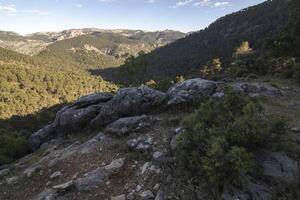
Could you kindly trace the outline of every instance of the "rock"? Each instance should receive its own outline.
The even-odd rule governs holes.
[[[157,168],[156,166],[151,164],[150,162],[146,162],[141,168],[141,174],[144,175],[146,173],[153,172],[159,174],[157,173],[161,173],[161,169]]]
[[[235,91],[242,92],[249,94],[251,96],[278,96],[282,95],[282,94],[281,90],[272,86],[262,83],[233,83],[231,85]]]
[[[59,177],[63,175],[62,174],[60,171],[56,171],[58,172],[54,172],[51,176],[50,174],[50,179],[54,179]]]
[[[124,194],[114,197],[111,197],[111,200],[126,200],[126,195]]]
[[[72,189],[74,186],[74,181],[70,180],[72,181],[69,181],[65,183],[58,185],[53,186],[53,190],[54,189],[60,192],[65,192]]]
[[[86,108],[82,108],[72,107],[71,108],[67,107],[58,112],[55,120],[54,123],[55,128],[57,132],[63,133],[67,133],[78,132],[78,130],[82,130],[93,118],[97,116],[98,112],[98,106],[90,106]]]
[[[44,191],[37,196],[38,197],[33,198],[33,200],[55,200],[58,195],[56,191],[52,189],[48,189]]]
[[[123,136],[129,133],[136,132],[141,130],[151,125],[149,117],[145,116],[147,115],[141,115],[143,116],[139,116],[122,118],[110,124],[106,127],[106,132],[112,134],[120,136]]]
[[[143,114],[150,111],[155,108],[163,104],[166,98],[165,93],[155,90],[145,86],[142,86],[137,88],[126,88],[119,90],[115,96],[106,104],[102,107],[100,113],[91,123],[91,127],[101,127],[106,125],[122,117],[135,116]]]
[[[290,158],[285,154],[281,152],[273,152],[268,154],[264,157],[266,157],[263,162],[263,173],[264,175],[272,178],[279,181],[284,181],[288,183],[296,180],[298,175],[299,175],[299,169],[296,161],[295,161]]]
[[[164,192],[160,191],[158,191],[157,196],[156,194],[155,200],[166,200],[166,194]]]
[[[42,168],[42,166],[38,165],[34,165],[36,166],[30,166],[29,168],[25,169],[24,174],[26,177],[30,177],[35,173],[41,170]]]
[[[149,190],[145,191],[140,194],[140,197],[144,200],[149,200],[154,199],[154,197],[153,193]]]
[[[113,160],[109,165],[105,166],[105,170],[112,172],[113,172],[119,169],[124,166],[125,160],[125,158],[121,158],[119,159]]]
[[[100,167],[89,173],[84,177],[83,178],[79,178],[75,180],[75,186],[77,190],[82,191],[87,191],[92,189],[93,188],[98,187],[102,182],[103,184],[105,180],[108,175],[108,173],[104,168]]]
[[[7,176],[10,172],[10,169],[6,168],[1,170],[0,171],[0,178]]]
[[[82,107],[80,108],[91,106],[89,105],[94,105],[104,103],[102,102],[107,102],[113,98],[113,94],[112,93],[108,93],[105,92],[101,93],[96,93],[85,96],[80,98],[72,104],[72,107],[76,106],[77,107]]]
[[[153,142],[153,138],[147,135],[145,136],[140,136],[139,138],[135,139],[134,139],[127,141],[127,146],[128,146],[130,150],[132,150],[144,153],[147,152],[149,152],[151,150]]]
[[[41,145],[46,142],[50,141],[56,135],[55,130],[53,124],[50,124],[43,128],[38,131],[30,136],[28,141],[30,149],[34,151],[35,151],[40,148]]]
[[[223,200],[271,200],[272,198],[271,192],[266,186],[259,184],[254,183],[248,180],[246,180],[247,184],[246,183],[244,189],[241,190],[236,188],[231,188],[230,190],[232,191],[228,191],[227,188],[224,193],[221,195]]]
[[[179,137],[185,133],[182,132],[180,133],[179,133],[173,136],[171,140],[170,146],[172,151],[175,151],[176,150],[177,142],[178,138],[181,138]]]
[[[125,158],[121,158],[119,159],[113,160],[110,164],[104,167],[100,167],[86,174],[85,177],[76,179],[75,182],[75,186],[77,190],[82,191],[87,191],[92,189],[93,188],[97,188],[100,184],[105,183],[106,179],[109,175],[118,171],[123,166],[125,162]]]
[[[168,105],[175,105],[193,102],[197,101],[202,100],[211,96],[214,94],[217,88],[217,83],[215,82],[198,78],[196,79],[192,79],[176,84],[169,89],[167,93]]]
[[[9,178],[6,179],[7,184],[12,184],[17,183],[17,182],[19,178],[16,176]]]
[[[166,150],[162,151],[158,151],[154,152],[152,157],[153,157],[154,160],[160,162],[165,162],[169,159],[168,158]]]
[[[300,128],[298,127],[293,127],[292,129],[291,127],[291,132],[296,133],[300,133]]]

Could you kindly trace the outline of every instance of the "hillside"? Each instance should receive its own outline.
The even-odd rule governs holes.
[[[124,63],[124,61],[127,57],[132,55],[135,56],[141,51],[149,52],[157,48],[165,45],[185,36],[185,34],[177,31],[171,31],[171,30],[151,32],[139,30],[111,30],[101,29],[88,28],[84,29],[73,29],[57,32],[34,33],[29,35],[23,36],[16,34],[18,33],[0,31],[0,47],[4,48],[24,54],[34,56],[43,60],[47,60],[57,67],[66,66],[85,68],[99,68],[117,66]]]
[[[122,66],[121,69],[114,74],[113,80],[121,80],[127,82],[134,80],[140,83],[153,79],[157,80],[160,79],[173,78],[178,75],[184,75],[188,73],[192,70],[199,69],[206,63],[214,58],[220,58],[225,65],[229,62],[235,50],[243,41],[248,41],[254,50],[260,50],[266,41],[277,36],[280,31],[287,22],[289,13],[288,0],[274,0],[272,1],[267,1],[263,3],[220,18],[205,29],[190,35],[166,46],[158,49],[144,56],[142,56]]]
[[[184,36],[182,33],[173,31],[153,32],[135,31],[126,30],[122,31],[112,31],[94,32],[87,34],[83,34],[73,38],[67,37],[50,45],[36,56],[37,58],[46,59],[55,65],[62,64],[65,66],[78,66],[82,68],[87,68],[91,69],[96,68],[103,68],[117,66],[124,63],[125,59],[131,55],[136,56],[140,51],[149,52],[155,49],[155,48],[163,46],[171,42]]]

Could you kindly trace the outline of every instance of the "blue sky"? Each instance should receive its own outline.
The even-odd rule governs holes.
[[[112,29],[121,28],[151,30],[160,30],[169,29],[178,30],[186,32],[199,30],[205,27],[218,18],[226,14],[263,2],[265,0],[0,0],[0,30],[6,30],[13,31],[24,34],[41,31],[57,31],[65,29],[90,27],[101,28],[108,28]]]

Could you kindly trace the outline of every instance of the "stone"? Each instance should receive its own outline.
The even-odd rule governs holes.
[[[278,96],[282,95],[282,93],[280,89],[266,84],[264,83],[236,83],[236,82],[232,84],[231,85],[235,91],[239,92],[243,92],[250,95],[251,96],[267,96],[271,97],[274,96]]]
[[[107,103],[102,107],[98,116],[89,124],[93,127],[102,127],[122,117],[137,116],[145,113],[150,111],[163,104],[164,104],[166,97],[165,93],[155,90],[146,86],[142,86],[137,88],[125,88],[118,91],[116,95]]]
[[[56,171],[58,172],[54,172],[51,176],[50,174],[50,179],[54,179],[59,177],[63,175],[62,174],[60,171]]]
[[[176,150],[177,142],[178,138],[182,137],[180,136],[184,134],[182,131],[181,133],[179,133],[173,136],[171,140],[170,146],[172,151],[175,151]]]
[[[35,151],[40,148],[40,146],[44,143],[49,141],[56,136],[55,130],[53,124],[49,124],[51,125],[48,125],[38,131],[30,136],[28,140],[29,147],[30,147],[32,151]]]
[[[263,173],[264,175],[272,178],[279,181],[284,181],[288,183],[295,181],[299,175],[299,170],[297,162],[288,157],[285,153],[281,152],[273,152],[267,154],[263,162]]]
[[[74,186],[74,181],[70,180],[72,181],[69,181],[65,183],[53,186],[52,188],[60,192],[65,192],[71,190]]]
[[[157,196],[156,194],[155,200],[166,200],[166,194],[162,191],[158,191]]]
[[[29,178],[30,177],[35,173],[41,170],[42,168],[42,166],[38,165],[34,165],[36,166],[30,166],[29,168],[25,169],[24,174],[25,176]]]
[[[123,167],[125,163],[125,158],[121,158],[119,159],[113,160],[110,164],[104,167],[105,169],[105,170],[109,171],[113,171],[112,172],[117,170]]]
[[[39,194],[37,197],[33,198],[33,200],[55,200],[58,195],[56,191],[52,189],[46,189],[46,190]]]
[[[107,133],[120,136],[123,136],[130,133],[135,132],[142,130],[151,125],[149,117],[145,115],[141,115],[143,116],[138,116],[122,118],[108,125],[105,130]]]
[[[127,145],[130,150],[136,151],[144,153],[148,152],[152,149],[153,139],[153,138],[147,135],[145,136],[141,136],[136,139],[134,139],[127,141]]]
[[[0,178],[7,176],[10,172],[10,169],[6,168],[1,170],[0,171]]]
[[[7,184],[13,184],[17,183],[19,178],[16,176],[12,177],[6,179]]]
[[[87,191],[97,187],[102,183],[104,183],[105,180],[108,175],[108,173],[104,168],[100,167],[91,172],[87,173],[85,177],[76,179],[75,182],[75,186],[78,191]]]
[[[293,127],[292,129],[291,127],[291,132],[296,133],[300,133],[300,128],[298,127]]]
[[[144,200],[149,200],[154,199],[154,194],[149,190],[145,191],[140,194],[140,197]]]
[[[185,82],[178,83],[171,87],[167,92],[167,100],[168,100],[167,104],[170,105],[175,105],[189,103],[199,101],[207,98],[213,95],[215,92],[217,88],[217,82],[206,80],[199,78],[195,79],[192,79],[184,81]]]
[[[124,194],[114,197],[111,197],[111,200],[126,200],[126,195]]]
[[[162,150],[164,151],[157,151],[153,153],[153,156],[152,156],[155,161],[161,162],[165,162],[169,159],[168,158],[166,150]]]

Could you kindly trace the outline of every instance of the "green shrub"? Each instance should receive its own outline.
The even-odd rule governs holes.
[[[14,133],[8,133],[4,130],[0,130],[0,165],[9,163],[10,162],[25,155],[29,152],[27,141],[24,137],[18,134]]]
[[[225,184],[231,184],[239,186],[245,175],[251,172],[255,165],[252,159],[254,152],[262,146],[266,147],[267,141],[272,139],[271,145],[281,135],[284,133],[284,121],[280,120],[273,121],[266,118],[258,101],[251,98],[243,94],[237,93],[227,88],[224,98],[217,100],[211,99],[204,103],[193,113],[181,122],[186,132],[179,137],[177,142],[176,155],[177,160],[180,166],[191,175],[198,177],[205,177],[217,190],[222,188]]]

